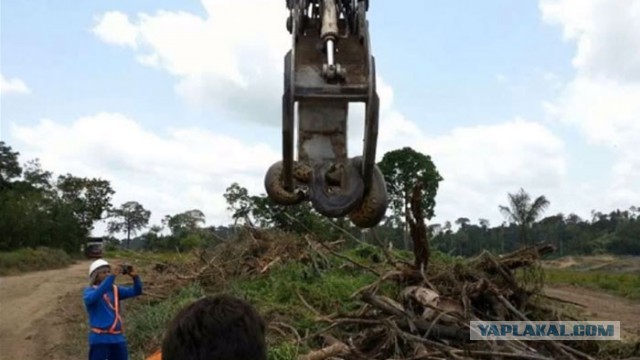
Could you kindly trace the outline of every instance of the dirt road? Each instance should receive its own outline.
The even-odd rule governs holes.
[[[590,320],[617,321],[621,321],[622,336],[624,340],[640,339],[640,302],[633,302],[617,296],[594,290],[568,285],[555,285],[545,289],[545,294],[583,305],[588,315]]]
[[[80,295],[87,282],[87,271],[90,261],[81,261],[67,268],[29,273],[22,275],[0,278],[0,359],[12,360],[17,359],[40,359],[63,340],[63,335],[60,311],[63,307],[60,301],[64,296],[72,292]]]

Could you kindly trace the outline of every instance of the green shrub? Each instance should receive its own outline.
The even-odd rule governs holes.
[[[25,248],[9,252],[0,252],[0,275],[13,275],[31,271],[36,271],[54,269],[66,267],[74,262],[71,256],[61,249],[55,249],[44,247],[36,248]]]
[[[202,247],[204,243],[203,239],[198,235],[196,234],[190,234],[180,240],[180,246],[183,250],[187,250],[187,251],[198,247]]]

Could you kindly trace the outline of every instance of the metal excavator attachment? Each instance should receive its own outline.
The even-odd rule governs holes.
[[[316,211],[325,216],[334,218],[347,216],[357,227],[368,228],[377,225],[383,218],[389,203],[384,178],[375,163],[378,128],[379,98],[376,89],[375,62],[371,52],[367,18],[368,0],[287,0],[287,8],[291,11],[286,26],[292,37],[292,47],[284,57],[283,134],[283,159],[270,166],[265,177],[265,186],[268,196],[278,204],[293,205],[310,200]],[[347,152],[347,118],[349,102],[365,102],[363,155],[349,158]],[[294,160],[294,110],[297,102],[297,160]]]

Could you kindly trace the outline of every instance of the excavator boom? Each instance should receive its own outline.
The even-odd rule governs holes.
[[[282,138],[282,160],[272,165],[265,176],[265,187],[270,198],[279,204],[292,205],[308,200],[320,214],[333,218],[347,216],[357,227],[368,228],[378,224],[386,212],[388,200],[384,178],[375,163],[378,129],[379,100],[376,89],[375,61],[371,53],[367,18],[368,0],[287,0],[287,8],[291,11],[286,26],[292,36],[292,47],[284,57],[284,80]],[[351,102],[365,103],[364,135],[362,155],[354,157],[348,157],[347,121]],[[294,159],[295,121],[294,114],[297,109],[297,159]]]

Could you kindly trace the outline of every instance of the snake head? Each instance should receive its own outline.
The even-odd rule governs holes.
[[[325,173],[325,180],[329,186],[341,186],[345,181],[344,177],[345,173],[345,165],[342,163],[332,163],[327,169]]]

